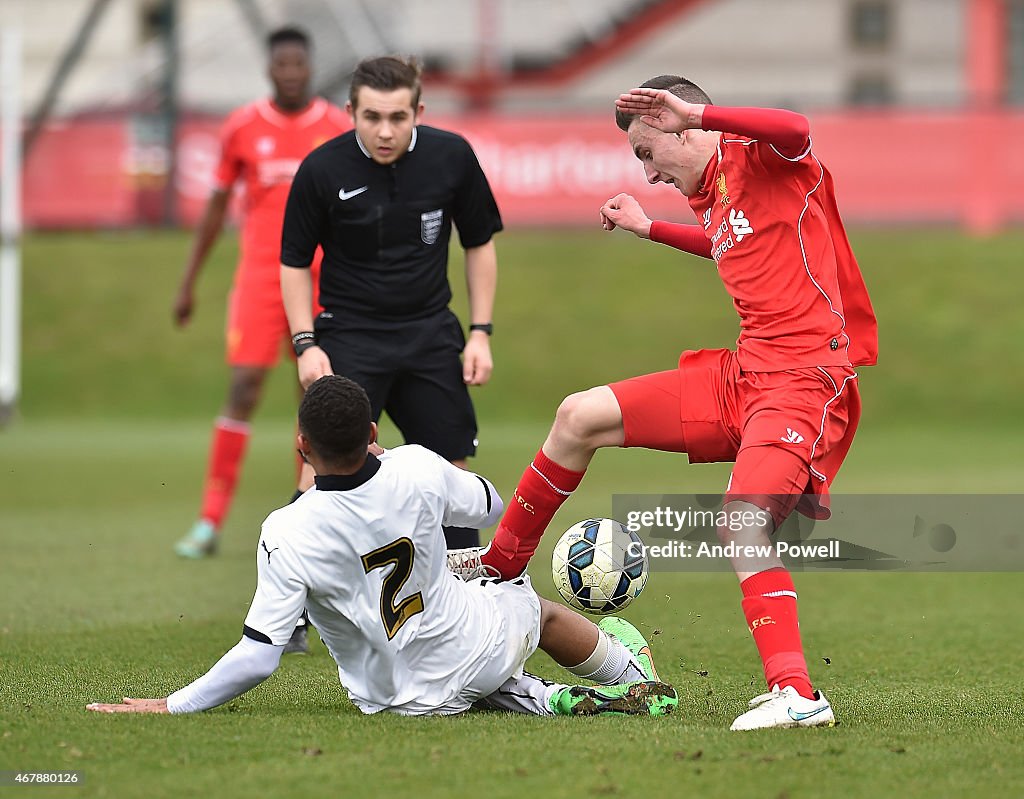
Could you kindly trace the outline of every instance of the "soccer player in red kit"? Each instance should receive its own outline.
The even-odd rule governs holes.
[[[699,224],[685,225],[650,220],[633,196],[618,194],[600,209],[604,229],[618,228],[714,261],[742,322],[736,349],[684,351],[676,368],[569,395],[561,404],[547,439],[521,480],[488,549],[452,556],[453,565],[511,578],[524,570],[552,516],[579,484],[596,450],[604,446],[637,447],[687,453],[691,462],[735,461],[724,505],[732,517],[758,520],[741,530],[719,529],[721,543],[770,545],[770,535],[795,508],[818,519],[828,517],[828,488],[850,447],[861,413],[854,367],[876,362],[877,329],[869,298],[837,210],[831,176],[812,151],[807,119],[784,110],[715,107],[700,88],[679,76],[660,76],[618,98],[615,117],[651,183],[666,182],[686,196]],[[731,729],[832,725],[836,721],[828,700],[811,685],[799,633],[795,587],[780,558],[733,559],[741,587],[743,611],[763,662],[768,692],[754,699]]]
[[[244,208],[239,259],[228,307],[226,359],[232,371],[227,400],[215,422],[199,518],[188,534],[176,544],[175,550],[181,557],[200,558],[215,553],[220,528],[231,503],[250,432],[249,421],[258,403],[267,372],[277,363],[283,344],[291,340],[280,293],[279,272],[280,242],[285,206],[292,179],[302,159],[316,147],[350,128],[345,112],[323,99],[310,97],[310,40],[302,30],[286,27],[268,35],[269,73],[275,95],[241,107],[228,116],[221,133],[221,156],[215,172],[215,186],[198,229],[174,307],[175,320],[182,327],[191,320],[194,306],[194,287],[208,253],[220,233],[234,185],[244,182]]]

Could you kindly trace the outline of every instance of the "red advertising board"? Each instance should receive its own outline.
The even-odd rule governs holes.
[[[811,118],[816,151],[833,172],[844,217],[856,223],[954,222],[984,231],[1005,222],[1024,220],[1024,152],[1013,144],[1024,140],[1024,113],[909,112],[905,111],[819,113]],[[636,195],[651,216],[682,221],[693,220],[684,199],[672,187],[647,185],[642,169],[610,115],[425,118],[424,122],[459,131],[474,145],[491,182],[507,225],[597,225],[599,205],[621,190]],[[25,165],[24,217],[29,227],[112,227],[161,222],[167,162],[164,148],[147,142],[137,118],[126,115],[68,120],[51,125],[42,134]],[[217,150],[218,118],[186,118],[179,131],[175,181],[178,221],[189,226],[197,219],[208,192]]]

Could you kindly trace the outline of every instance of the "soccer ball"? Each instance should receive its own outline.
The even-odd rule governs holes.
[[[592,614],[603,615],[625,608],[639,595],[647,580],[649,565],[639,537],[612,519],[598,518],[581,521],[569,528],[556,543],[552,557],[552,570],[555,586],[562,598],[572,607]]]

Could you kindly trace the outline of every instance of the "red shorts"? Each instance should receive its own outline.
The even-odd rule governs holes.
[[[849,367],[809,367],[777,372],[741,372],[734,350],[684,351],[677,369],[640,376],[610,385],[622,413],[626,446],[687,453],[691,462],[736,462],[726,493],[729,498],[776,497],[757,504],[770,505],[778,525],[794,507],[814,518],[828,518],[828,488],[848,452],[860,418],[860,402],[855,372]]]
[[[294,360],[290,342],[290,330],[283,306],[278,272],[270,272],[274,277],[269,277],[264,264],[260,265],[260,280],[251,276],[256,273],[255,268],[250,271],[247,264],[243,263],[239,265],[235,283],[229,296],[226,326],[226,361],[231,366],[245,366],[272,368],[277,364],[282,350]],[[317,262],[312,270],[315,298],[319,272]],[[314,298],[313,318],[322,310]]]

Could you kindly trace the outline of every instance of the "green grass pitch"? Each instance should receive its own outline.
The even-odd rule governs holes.
[[[79,787],[0,786],[0,796],[150,797],[205,796],[523,796],[880,797],[1016,796],[1024,793],[1019,603],[1024,582],[1019,574],[798,574],[803,632],[812,677],[831,697],[842,724],[834,729],[731,734],[727,725],[763,687],[759,662],[740,612],[738,589],[730,574],[656,575],[626,615],[649,635],[659,669],[682,695],[680,713],[666,719],[541,719],[478,713],[441,720],[362,716],[348,703],[326,650],[315,640],[310,656],[289,656],[268,682],[224,708],[191,717],[97,716],[83,710],[88,701],[163,695],[201,674],[237,640],[254,585],[253,548],[261,519],[291,494],[294,393],[290,368],[278,369],[254,426],[253,442],[220,557],[203,563],[179,562],[169,548],[189,525],[197,507],[209,427],[226,387],[222,353],[223,299],[235,253],[229,238],[216,250],[201,287],[198,320],[187,332],[171,329],[170,303],[189,240],[181,233],[36,235],[25,241],[25,389],[18,416],[0,435],[0,770],[81,770],[86,779]],[[866,418],[836,489],[840,492],[1014,493],[1024,484],[1019,411],[1024,382],[1024,315],[1019,314],[1021,234],[980,241],[930,229],[861,232],[853,236],[881,322],[882,363],[861,373]],[[731,344],[736,319],[711,267],[658,246],[596,231],[502,233],[494,382],[476,393],[482,444],[474,465],[507,495],[543,437],[559,399],[569,391],[673,365],[680,349]],[[634,451],[600,452],[581,489],[554,520],[557,531],[586,516],[611,513],[611,494],[718,491],[728,466],[688,466],[682,456]],[[552,535],[530,569],[538,589],[554,598],[548,567]],[[551,678],[561,672],[540,653],[529,668]],[[452,273],[458,309],[465,304],[457,262]],[[385,445],[398,443],[394,430],[384,427]]]

